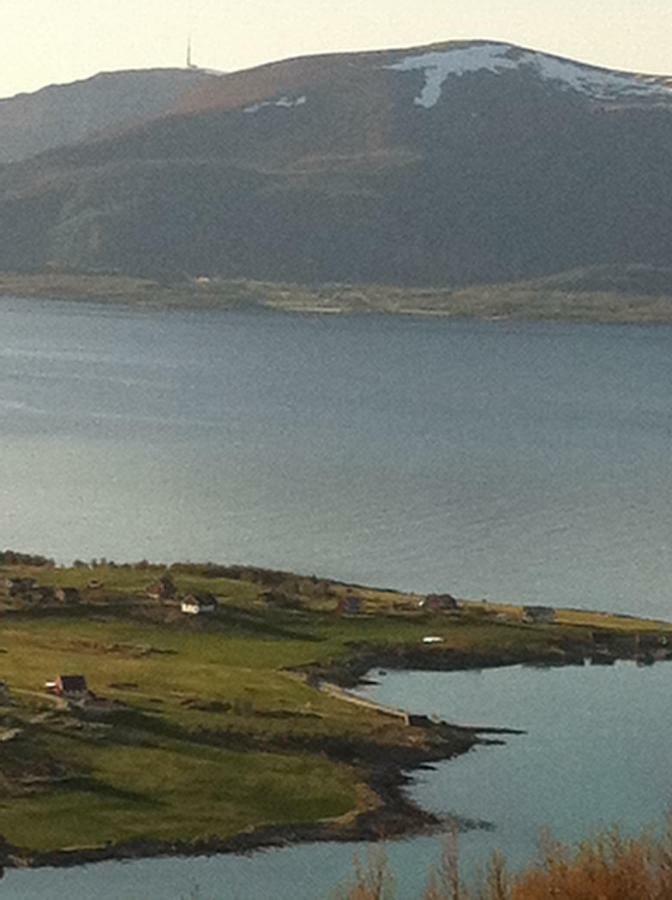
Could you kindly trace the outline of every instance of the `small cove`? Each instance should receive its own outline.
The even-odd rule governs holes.
[[[574,841],[604,826],[618,823],[628,832],[661,822],[672,797],[667,748],[672,744],[672,718],[669,714],[672,683],[672,664],[640,668],[630,662],[608,667],[513,668],[451,673],[395,672],[382,676],[372,673],[379,683],[361,690],[369,698],[465,724],[523,728],[527,734],[508,736],[503,746],[480,747],[465,756],[417,773],[409,793],[422,805],[436,812],[491,822],[492,829],[467,832],[460,840],[465,868],[470,871],[487,860],[493,849],[502,848],[513,862],[521,865],[533,857],[540,828],[550,823],[558,838]],[[9,871],[2,882],[2,900],[27,900],[62,895],[78,900],[137,900],[138,896],[189,900],[197,887],[199,900],[226,898],[265,900],[319,900],[328,894],[350,872],[354,852],[367,853],[361,845],[321,844],[260,853],[247,857],[222,856],[203,859],[146,860],[132,863],[108,863],[68,870]],[[398,881],[400,900],[413,900],[421,893],[428,866],[437,859],[442,844],[439,837],[423,837],[389,844],[388,853]]]

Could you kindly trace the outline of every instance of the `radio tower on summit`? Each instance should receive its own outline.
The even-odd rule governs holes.
[[[198,69],[198,66],[193,63],[192,56],[192,37],[189,33],[187,44],[187,56],[186,63],[187,69],[192,69],[190,70]]]

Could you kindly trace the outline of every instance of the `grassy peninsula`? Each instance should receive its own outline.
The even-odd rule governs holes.
[[[137,306],[168,308],[255,308],[307,314],[374,313],[460,318],[553,321],[620,324],[672,324],[672,269],[640,265],[597,265],[548,276],[509,283],[422,287],[374,284],[307,284],[181,276],[168,276],[158,279],[118,275],[51,273],[25,274],[0,273],[0,297],[47,298],[126,303]]]
[[[466,751],[477,742],[501,738],[352,702],[337,686],[352,684],[372,665],[447,669],[516,663],[564,664],[591,656],[602,663],[633,655],[648,661],[667,656],[671,625],[601,614],[558,611],[552,624],[525,623],[520,607],[461,601],[457,609],[428,611],[420,596],[353,586],[279,572],[213,565],[94,564],[58,567],[43,560],[7,553],[0,557],[0,678],[6,685],[0,697],[0,863],[6,865],[72,864],[102,858],[237,850],[301,840],[371,838],[433,828],[438,821],[404,799],[404,770]],[[44,683],[75,673],[85,677],[94,699],[83,704],[46,692]],[[185,615],[180,600],[190,595],[218,598],[215,613]]]

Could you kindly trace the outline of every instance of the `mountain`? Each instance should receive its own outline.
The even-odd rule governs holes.
[[[604,70],[506,44],[478,41],[372,53],[340,54],[294,59],[204,81],[182,96],[164,116],[0,169],[0,269],[55,269],[151,274],[189,273],[290,281],[335,281],[432,284],[513,281],[586,266],[630,263],[664,267],[672,265],[672,79]]]
[[[66,145],[110,131],[133,126],[148,119],[165,114],[174,108],[185,94],[198,87],[216,80],[215,76],[199,70],[158,69],[152,70],[103,73],[73,84],[49,86],[37,92],[0,100],[0,163],[22,160],[52,148]]]

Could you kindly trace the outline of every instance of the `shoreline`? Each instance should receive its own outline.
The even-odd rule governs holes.
[[[436,816],[406,796],[405,789],[413,783],[415,773],[441,762],[448,762],[480,746],[504,745],[504,736],[525,734],[519,729],[461,725],[437,721],[399,709],[409,717],[409,724],[431,738],[431,746],[399,746],[387,749],[383,763],[372,761],[381,748],[374,743],[364,747],[351,747],[333,740],[324,742],[322,750],[328,758],[355,765],[364,770],[363,783],[376,801],[336,819],[307,823],[261,827],[226,838],[216,837],[194,841],[137,840],[97,847],[26,853],[8,844],[0,848],[0,869],[23,870],[43,868],[71,868],[111,861],[126,862],[147,859],[208,857],[218,855],[242,855],[313,843],[357,843],[431,835],[456,827],[460,830],[489,829],[489,822]],[[373,669],[385,668],[401,671],[460,671],[526,665],[544,668],[587,664],[589,657],[579,654],[584,645],[576,645],[574,653],[561,660],[556,654],[503,654],[491,656],[460,654],[458,659],[451,651],[398,650],[394,653],[364,654],[354,657],[343,667],[337,666],[318,675],[315,669],[302,673],[308,683],[319,677],[318,688],[336,691],[343,702],[360,702],[356,695],[347,696],[343,688],[370,683],[362,678]],[[633,654],[610,655],[609,663],[637,660]],[[367,705],[389,715],[390,708],[366,699]],[[592,665],[601,664],[593,657]]]
[[[3,722],[11,740],[26,741],[7,756],[12,813],[5,810],[2,832],[14,838],[0,840],[0,868],[69,867],[103,861],[239,853],[309,843],[371,841],[438,832],[456,820],[434,815],[409,798],[405,789],[421,768],[503,740],[515,730],[451,724],[347,694],[377,669],[443,672],[524,666],[612,665],[618,660],[634,660],[643,666],[672,657],[672,625],[665,622],[579,611],[529,608],[553,613],[552,623],[528,620],[523,607],[454,599],[445,607],[424,611],[427,598],[282,572],[212,564],[87,564],[61,569],[43,557],[6,551],[0,592],[8,625],[2,659],[6,701]],[[210,789],[195,796],[189,778],[175,780],[181,825],[163,831],[150,816],[142,828],[81,830],[76,822],[55,836],[24,819],[14,832],[24,787],[45,776],[44,809],[49,812],[49,784],[64,785],[70,779],[85,818],[90,802],[81,785],[83,776],[94,798],[114,791],[137,797],[161,798],[162,782],[145,781],[134,760],[143,758],[145,745],[170,767],[178,750],[199,760],[250,758],[253,780],[268,770],[269,760],[281,758],[300,770],[295,788],[286,788],[285,769],[279,770],[278,792],[290,805],[304,783],[306,767],[322,778],[327,768],[342,774],[308,812],[300,804],[283,806],[285,822],[271,826],[279,806],[255,815],[247,804],[257,788],[237,793],[235,770],[212,769],[210,778],[226,786],[226,807],[209,820]],[[37,686],[62,665],[91,676],[90,697],[111,701],[107,712],[66,703],[58,722]],[[209,617],[184,617],[179,595],[206,590],[218,599]],[[97,759],[98,740],[105,751],[126,754],[111,775]],[[173,673],[168,690],[159,675],[164,665]],[[27,584],[31,589],[24,600],[8,593]],[[172,592],[169,598],[153,598],[158,583]],[[458,828],[486,827],[488,823],[457,821]],[[64,752],[76,733],[75,757]],[[224,689],[213,687],[224,674],[229,676]],[[242,810],[236,821],[226,814],[228,808]],[[64,585],[77,596],[63,599]]]
[[[370,765],[365,782],[377,800],[375,807],[349,813],[338,819],[312,823],[263,827],[252,831],[245,831],[228,838],[213,838],[190,842],[141,840],[90,848],[66,849],[25,854],[18,848],[4,846],[0,868],[19,870],[43,868],[70,868],[109,861],[135,861],[143,859],[189,858],[228,854],[241,855],[304,844],[332,842],[349,843],[432,834],[451,824],[469,828],[487,827],[487,823],[441,819],[417,805],[405,795],[404,788],[412,782],[412,772],[431,764],[452,759],[479,745],[502,744],[502,740],[489,740],[480,736],[491,733],[488,729],[478,730],[444,725],[443,743],[432,750],[401,748],[382,764]]]
[[[622,289],[601,277],[586,286],[571,272],[543,279],[513,283],[434,286],[332,283],[308,284],[273,282],[236,278],[201,280],[187,277],[177,281],[118,275],[38,273],[0,273],[0,300],[45,300],[119,305],[142,310],[242,311],[277,312],[310,316],[389,315],[405,318],[480,321],[503,324],[521,322],[609,325],[672,325],[672,295],[654,293],[644,277],[641,286]]]

